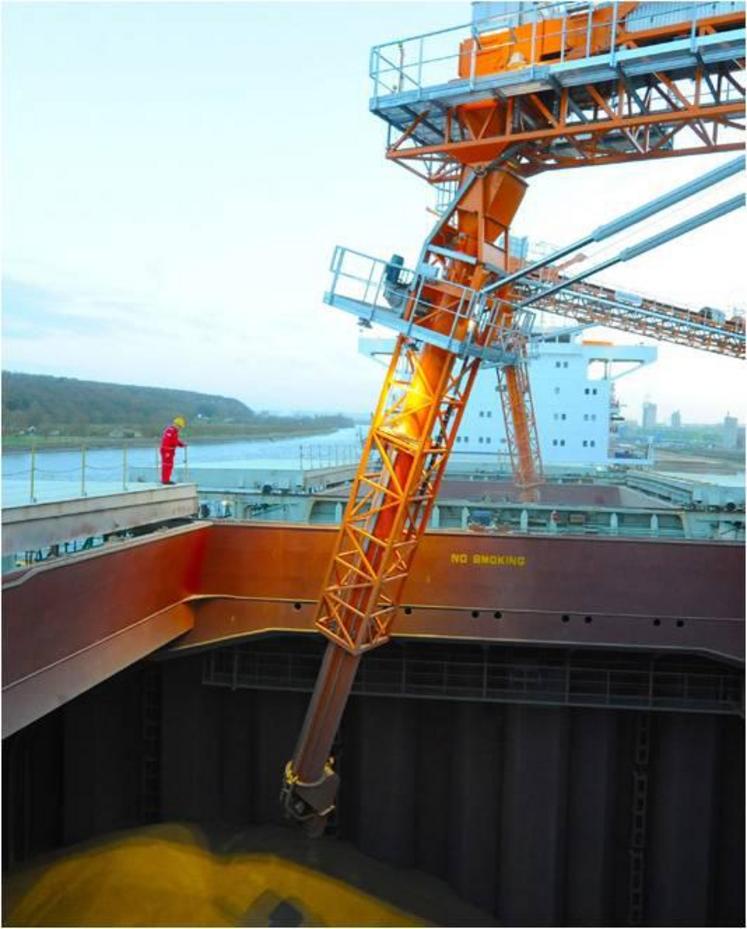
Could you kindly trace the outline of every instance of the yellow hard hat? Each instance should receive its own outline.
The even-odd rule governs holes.
[[[185,418],[181,416],[176,416],[173,421],[174,425],[180,428],[184,428],[186,426],[186,422]]]

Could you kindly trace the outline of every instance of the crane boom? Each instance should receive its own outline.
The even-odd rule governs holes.
[[[428,60],[426,35],[375,47],[370,60],[374,91],[371,107],[391,128],[387,155],[436,185],[456,185],[456,196],[425,243],[415,272],[405,272],[400,258],[378,268],[371,259],[355,272],[345,269],[355,255],[338,250],[333,263],[334,282],[327,301],[371,321],[386,321],[399,335],[339,531],[318,606],[315,626],[329,641],[299,739],[286,769],[281,796],[288,815],[305,823],[311,834],[319,834],[333,805],[338,780],[329,753],[362,655],[387,641],[414,555],[424,532],[480,362],[487,360],[502,366],[502,399],[513,433],[517,467],[529,495],[541,474],[525,362],[528,333],[518,295],[504,279],[513,269],[509,229],[526,189],[524,178],[545,170],[744,148],[732,138],[744,111],[744,91],[733,74],[744,69],[744,6],[738,3],[692,4],[673,17],[669,7],[659,22],[649,3],[615,2],[608,4],[524,5],[522,11],[470,30],[455,50],[453,71],[445,70],[443,51]],[[427,82],[433,64],[438,76]],[[691,136],[680,144],[684,127]]]
[[[469,180],[442,227],[440,240],[451,253],[458,242],[460,259],[432,253],[431,263],[406,285],[401,280],[401,266],[389,264],[376,287],[392,304],[403,303],[403,320],[429,339],[418,343],[403,333],[398,338],[337,538],[314,625],[330,640],[294,754],[286,769],[282,797],[288,814],[306,823],[311,834],[320,831],[333,802],[337,779],[328,756],[362,653],[386,642],[419,540],[423,535],[481,359],[479,349],[503,343],[506,348],[519,353],[524,336],[500,290],[485,299],[477,295],[481,286],[509,266],[509,225],[524,195],[525,182],[503,168],[480,174],[464,169]]]

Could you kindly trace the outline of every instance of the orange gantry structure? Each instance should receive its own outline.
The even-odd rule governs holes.
[[[524,176],[555,169],[737,150],[743,145],[727,131],[743,129],[744,89],[735,76],[744,69],[744,3],[737,2],[658,4],[656,3],[526,3],[520,12],[473,22],[468,29],[447,30],[376,46],[372,52],[373,112],[385,119],[392,131],[387,158],[407,163],[434,184],[455,178],[458,165],[483,165],[514,146],[514,168]]]
[[[338,781],[330,751],[362,654],[386,642],[480,363],[496,364],[514,471],[525,499],[531,499],[542,474],[525,358],[531,322],[517,301],[514,283],[500,284],[517,267],[511,252],[510,226],[525,194],[526,178],[543,170],[734,150],[744,146],[737,134],[744,114],[744,91],[734,75],[744,69],[744,5],[735,3],[660,5],[618,2],[605,4],[519,4],[511,14],[471,25],[463,39],[449,30],[377,47],[372,51],[373,111],[388,123],[390,134],[387,157],[415,171],[447,194],[450,202],[423,247],[416,272],[406,272],[398,255],[377,270],[373,260],[356,273],[346,267],[348,256],[338,250],[333,265],[335,280],[327,301],[344,308],[371,307],[369,321],[380,322],[383,309],[398,338],[323,585],[314,625],[329,641],[294,755],[286,768],[282,796],[287,813],[318,835],[333,805]],[[340,281],[353,281],[359,292],[341,296]],[[430,55],[431,41],[442,46]]]

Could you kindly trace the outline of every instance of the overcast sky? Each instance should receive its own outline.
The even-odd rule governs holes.
[[[356,321],[322,304],[330,257],[337,243],[385,258],[397,251],[413,264],[431,221],[432,196],[423,182],[384,159],[385,125],[369,113],[368,55],[373,44],[469,20],[468,3],[5,3],[3,9],[3,367],[12,370],[205,391],[239,397],[254,408],[365,411],[374,404],[383,370],[358,355]],[[515,233],[560,244],[725,160],[723,155],[545,174],[532,180],[515,225]],[[608,280],[692,306],[743,307],[745,210],[609,273]],[[644,398],[658,402],[661,416],[679,408],[686,421],[718,421],[728,410],[744,419],[743,364],[681,347],[661,346],[658,364],[619,383],[626,414],[638,418]],[[702,197],[691,209],[701,209],[732,194],[743,179]],[[641,341],[623,333],[617,341]]]

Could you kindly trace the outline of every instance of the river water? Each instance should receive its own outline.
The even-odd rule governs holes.
[[[189,468],[205,465],[235,466],[239,464],[256,467],[295,463],[308,467],[359,461],[364,428],[356,426],[321,435],[286,438],[188,444],[187,452]],[[158,464],[158,454],[155,442],[152,447],[87,449],[84,457],[80,449],[47,449],[37,451],[34,457],[34,496],[36,500],[62,499],[80,494],[83,480],[86,493],[122,490],[124,472],[139,467],[152,467]],[[4,505],[10,506],[28,502],[31,492],[32,457],[30,451],[2,451],[2,488]],[[184,452],[179,448],[176,460],[177,466],[184,464]]]

